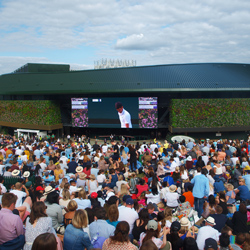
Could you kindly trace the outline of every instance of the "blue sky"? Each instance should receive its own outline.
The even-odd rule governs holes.
[[[184,63],[221,62],[250,63],[250,0],[224,0],[216,1],[180,0],[176,1],[160,0],[117,1],[113,0],[92,1],[88,0],[43,0],[0,0],[0,74],[9,73],[27,63],[61,63],[70,64],[71,68],[75,70],[93,69],[94,62],[103,58],[111,59],[136,60],[137,65],[175,64]]]

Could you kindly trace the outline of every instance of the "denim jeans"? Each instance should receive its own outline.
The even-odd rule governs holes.
[[[203,210],[204,198],[196,198],[195,196],[194,201],[195,209],[198,213],[198,217],[200,218]]]

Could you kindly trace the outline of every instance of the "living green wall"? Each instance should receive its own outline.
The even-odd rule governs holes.
[[[172,99],[170,107],[170,125],[174,128],[202,128],[229,127],[233,127],[250,126],[250,99],[243,98],[241,99]]]
[[[22,124],[41,125],[53,125],[61,123],[60,105],[53,101],[49,101],[39,100],[37,101],[0,101],[0,121],[5,122]]]

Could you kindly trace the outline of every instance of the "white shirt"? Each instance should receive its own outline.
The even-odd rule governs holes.
[[[17,150],[16,148],[15,155],[19,155],[19,156],[24,152],[22,150],[18,148]]]
[[[107,152],[108,146],[107,145],[103,145],[102,148],[102,152],[105,154]]]
[[[205,241],[206,239],[211,238],[215,239],[218,243],[219,239],[220,233],[215,229],[212,227],[208,225],[206,226],[204,226],[199,229],[196,241],[198,246],[198,248],[199,250],[203,250],[204,249]]]
[[[130,227],[130,233],[132,232],[134,225],[135,220],[137,220],[139,218],[138,213],[133,209],[135,208],[130,208],[123,206],[119,207],[118,208],[119,212],[119,216],[118,221],[124,221],[128,222],[128,223]]]
[[[62,156],[62,158],[61,156],[59,160],[62,160],[64,165],[67,165],[68,159],[66,156]]]
[[[157,148],[159,147],[155,144],[151,144],[150,147],[150,151],[153,152],[154,152],[155,148]]]
[[[206,166],[209,160],[209,157],[207,155],[203,155],[202,158],[202,159],[204,162]]]
[[[188,171],[186,170],[183,171],[185,172],[181,175],[181,179],[184,180],[188,179]]]
[[[127,184],[125,185],[129,184],[125,181],[123,180],[119,181],[118,182],[117,180],[116,185],[118,189],[117,191],[120,192],[121,190],[121,185],[123,184]]]
[[[169,192],[169,187],[165,187],[161,189],[160,194],[161,199],[165,199],[164,198],[167,192]]]
[[[42,170],[44,171],[47,166],[46,164],[42,162],[43,163],[38,164],[40,165]]]
[[[7,191],[6,187],[1,183],[0,184],[2,192],[2,194],[6,193]]]
[[[170,168],[170,172],[174,172],[176,168],[178,165],[174,160],[171,164]]]
[[[169,192],[167,193],[166,193],[164,198],[165,198],[167,205],[167,206],[172,207],[177,207],[178,205],[178,200],[179,196],[178,193],[174,192]]]
[[[20,157],[22,161],[23,161],[27,162],[28,160],[27,155],[21,155],[21,157]]]
[[[129,128],[132,128],[131,117],[131,116],[123,107],[123,111],[120,113],[118,112],[119,117],[121,125],[121,128],[126,128],[126,124],[129,124]]]
[[[0,174],[3,175],[3,168],[7,167],[4,165],[0,165]]]
[[[27,196],[28,195],[24,192],[19,190],[12,190],[9,192],[15,194],[18,198],[16,202],[15,208],[16,206],[16,208],[22,206],[22,202],[23,204],[22,199],[22,198]]]
[[[102,183],[106,180],[106,176],[103,174],[99,174],[101,175],[97,175],[97,179],[98,183]]]
[[[77,189],[77,186],[70,186],[69,189],[70,194],[72,194],[72,193],[77,191],[78,187]]]
[[[145,196],[147,199],[147,204],[151,203],[149,202],[156,204],[160,203],[161,202],[160,197],[160,193],[156,194],[158,195],[153,195],[152,193],[150,194],[146,194]]]
[[[232,157],[231,159],[233,163],[234,166],[236,166],[236,162],[240,159],[237,157]]]

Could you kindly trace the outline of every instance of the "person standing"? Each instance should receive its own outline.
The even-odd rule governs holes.
[[[204,200],[208,197],[209,193],[209,181],[207,177],[206,178],[207,171],[206,169],[202,169],[201,173],[203,174],[199,175],[196,175],[191,181],[192,184],[194,184],[193,190],[193,194],[194,198],[195,209],[198,213],[199,218],[200,217],[202,213]]]

